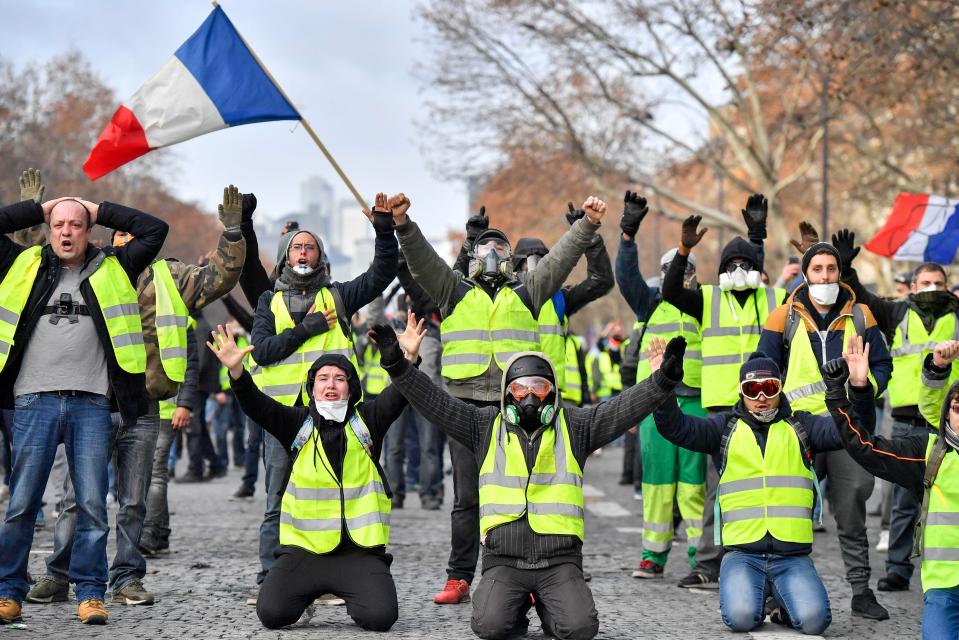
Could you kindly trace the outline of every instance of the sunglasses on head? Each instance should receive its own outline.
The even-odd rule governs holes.
[[[507,386],[507,392],[517,400],[521,400],[531,393],[540,399],[545,399],[552,390],[553,386],[549,380],[539,376],[524,376],[511,381]]]
[[[764,379],[750,380],[743,381],[740,385],[740,393],[746,398],[752,400],[757,400],[761,394],[768,399],[778,396],[781,391],[781,381],[777,378],[768,378]]]

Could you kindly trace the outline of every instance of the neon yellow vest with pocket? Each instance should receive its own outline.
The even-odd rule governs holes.
[[[301,394],[304,406],[310,402],[305,387],[307,374],[315,361],[324,354],[333,353],[349,358],[358,374],[360,370],[353,347],[352,338],[343,332],[338,319],[336,324],[324,333],[311,337],[300,345],[298,349],[281,361],[268,365],[258,365],[251,360],[251,375],[261,391],[283,405],[292,406],[296,403],[297,396]],[[270,307],[275,319],[275,331],[277,335],[295,326],[283,297],[283,292],[277,291],[272,299]],[[328,288],[323,288],[316,295],[314,312],[319,313],[336,308],[333,297]]]
[[[703,317],[701,337],[702,365],[701,395],[703,408],[734,406],[739,398],[739,369],[756,349],[762,329],[770,313],[784,301],[786,292],[779,288],[762,287],[754,291],[744,306],[740,306],[732,292],[723,292],[718,286],[705,285],[701,288],[703,303]]]
[[[768,533],[779,541],[808,544],[813,542],[812,515],[815,501],[813,472],[805,465],[801,444],[794,429],[788,422],[781,420],[770,425],[764,450],[760,449],[752,429],[740,419],[730,436],[725,467],[719,481],[717,493],[722,522],[722,542],[725,546],[746,545],[760,540]]]
[[[566,335],[564,341],[565,354],[564,363],[564,372],[565,383],[562,393],[562,398],[577,405],[582,404],[583,394],[583,384],[582,375],[579,366],[579,361],[578,354],[583,340],[578,336],[572,335]]]
[[[557,389],[565,390],[566,370],[565,365],[566,353],[565,332],[564,327],[558,316],[552,298],[541,307],[538,319],[539,331],[539,337],[542,351],[550,361],[555,372]]]
[[[584,518],[583,473],[572,451],[564,410],[560,410],[553,426],[542,429],[540,443],[533,469],[529,471],[518,436],[509,433],[498,414],[491,427],[490,445],[479,472],[480,526],[481,536],[485,537],[492,528],[517,520],[525,514],[533,532],[544,535],[573,535],[582,540],[584,536]]]
[[[954,313],[950,313],[937,319],[931,332],[927,332],[918,314],[910,308],[896,329],[890,351],[893,361],[893,371],[888,386],[888,396],[891,408],[918,405],[921,382],[922,364],[926,355],[932,351],[939,341],[959,339],[959,324]]]
[[[441,362],[441,373],[446,378],[454,380],[465,380],[480,376],[486,372],[494,361],[501,371],[514,353],[526,351],[541,351],[539,323],[512,288],[504,286],[496,291],[495,299],[491,299],[478,285],[473,286],[441,323],[441,339],[443,347]]]
[[[372,459],[358,439],[350,423],[345,423],[343,432],[346,448],[342,469],[342,479],[337,478],[331,473],[332,466],[314,429],[295,457],[286,490],[282,498],[280,520],[280,544],[297,546],[313,553],[322,554],[332,551],[340,544],[344,519],[350,539],[358,546],[367,548],[387,545],[389,538],[391,505],[383,481]],[[363,420],[355,412],[352,420]]]
[[[190,314],[174,281],[166,260],[159,260],[153,264],[155,299],[155,323],[162,368],[170,380],[180,383],[184,382],[187,363],[187,328],[190,323]]]
[[[928,513],[923,530],[923,551],[921,561],[921,574],[923,590],[934,589],[949,589],[959,586],[959,454],[950,449],[944,457],[930,491]],[[925,457],[928,461],[937,436],[929,435]]]
[[[378,349],[374,351],[373,346],[368,344],[364,350],[362,372],[362,384],[364,393],[372,395],[379,395],[385,389],[389,382],[389,376],[385,369],[380,366],[380,353]]]
[[[104,258],[89,280],[107,328],[118,364],[126,372],[135,374],[146,372],[146,356],[137,294],[135,289],[116,257],[111,255]]]
[[[14,337],[23,311],[27,302],[40,267],[42,247],[36,246],[27,249],[19,254],[0,284],[0,371],[4,368],[12,346],[14,342]]]
[[[684,370],[683,383],[688,387],[696,389],[701,387],[702,373],[701,326],[692,316],[680,312],[676,307],[661,300],[646,323],[638,322],[634,323],[634,332],[642,333],[642,340],[638,354],[639,360],[637,365],[636,382],[641,382],[651,375],[650,366],[645,353],[654,338],[659,338],[666,342],[676,336],[683,336],[686,340],[686,350],[684,358]]]
[[[602,380],[601,385],[601,390],[600,397],[606,397],[622,390],[622,384],[619,364],[613,362],[611,355],[608,351],[601,351],[597,357],[599,366],[600,375]]]

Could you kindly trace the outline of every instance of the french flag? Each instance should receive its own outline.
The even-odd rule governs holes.
[[[959,200],[931,194],[900,193],[895,200],[891,214],[882,229],[864,245],[869,251],[897,260],[920,262],[934,262],[947,265],[952,263],[959,246]]]
[[[300,120],[301,116],[266,73],[222,9],[218,5],[200,27],[175,53],[173,57],[129,99],[122,104],[101,134],[83,165],[83,170],[92,181],[128,162],[153,150],[232,126],[275,120]]]

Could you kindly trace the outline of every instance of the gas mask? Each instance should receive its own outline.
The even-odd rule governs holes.
[[[498,238],[487,238],[473,248],[472,255],[469,265],[469,276],[474,279],[478,278],[488,281],[494,281],[498,279],[511,279],[513,275],[513,268],[509,244]]]
[[[824,306],[831,306],[836,302],[840,288],[838,283],[827,283],[823,284],[807,284],[810,297],[817,303]]]
[[[555,402],[556,392],[553,383],[545,377],[532,375],[516,378],[507,385],[504,405],[504,416],[507,421],[528,431],[534,431],[539,428],[551,424],[556,412]]]
[[[757,289],[761,284],[761,275],[758,271],[754,269],[751,263],[743,261],[733,261],[727,267],[726,272],[719,274],[719,286],[722,291],[741,291],[751,289]]]

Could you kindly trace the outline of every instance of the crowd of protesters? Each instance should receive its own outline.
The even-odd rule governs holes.
[[[683,588],[718,589],[721,621],[732,631],[750,632],[766,620],[817,636],[832,623],[831,600],[810,556],[815,536],[837,535],[854,615],[876,620],[890,618],[873,591],[907,591],[920,558],[924,638],[959,637],[959,367],[959,306],[942,265],[929,262],[896,277],[896,297],[881,298],[861,285],[853,264],[860,250],[847,229],[824,241],[804,222],[792,257],[772,286],[765,267],[768,205],[761,193],[749,197],[741,214],[748,233],[723,245],[714,279],[698,272],[694,251],[706,233],[699,215],[685,219],[677,245],[658,258],[659,272],[646,279],[640,271],[640,229],[649,207],[640,193],[625,192],[615,266],[598,231],[612,217],[606,203],[593,196],[563,213],[569,228],[552,248],[533,236],[513,240],[489,225],[484,208],[467,220],[465,241],[453,265],[437,254],[411,215],[409,197],[379,193],[367,216],[376,237],[368,270],[350,281],[334,281],[321,235],[291,224],[283,229],[272,273],[263,267],[253,221],[257,198],[231,185],[222,191],[220,242],[196,265],[160,258],[168,226],[155,217],[127,206],[67,196],[45,201],[41,172],[29,169],[20,176],[21,202],[0,209],[0,401],[2,405],[5,518],[0,526],[0,623],[19,621],[24,605],[67,601],[72,583],[81,623],[106,624],[106,603],[152,605],[156,597],[144,584],[148,560],[171,549],[171,520],[166,491],[176,455],[189,455],[184,483],[224,476],[231,460],[245,471],[235,498],[253,497],[262,461],[267,502],[259,532],[259,570],[251,603],[265,628],[295,624],[317,601],[343,605],[361,628],[386,632],[400,616],[388,550],[391,512],[418,490],[421,508],[434,511],[451,497],[450,556],[436,605],[473,604],[472,631],[482,639],[523,636],[534,608],[549,638],[592,639],[601,626],[584,567],[584,482],[589,458],[613,442],[624,442],[622,484],[632,484],[644,518],[634,578],[662,580],[677,529],[685,535]],[[570,327],[570,317],[618,287],[635,319],[611,318],[593,347]],[[43,576],[29,577],[28,560],[48,481],[58,485],[53,548]],[[867,530],[867,507],[877,478],[887,482],[882,532]],[[212,327],[202,309],[222,299],[232,320]],[[870,557],[873,543],[888,553],[885,575],[873,582]],[[108,562],[108,500],[116,503],[116,555]],[[90,237],[96,223],[113,231],[109,245],[95,246]],[[452,468],[452,497],[443,492],[446,443]],[[567,285],[572,270],[585,255],[586,279]],[[822,525],[826,512],[834,516],[835,534]]]

